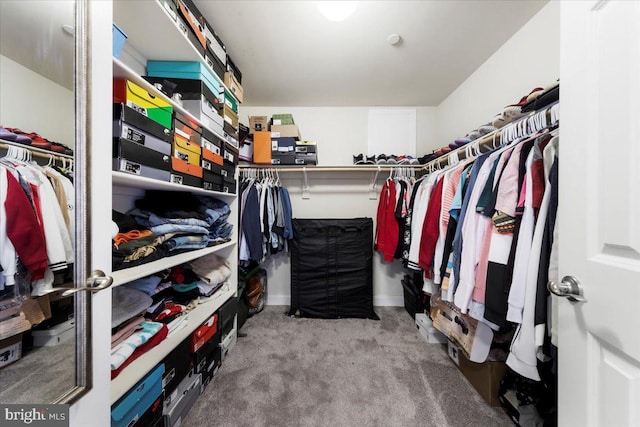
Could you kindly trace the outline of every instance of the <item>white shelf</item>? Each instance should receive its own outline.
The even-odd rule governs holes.
[[[186,326],[168,335],[166,339],[146,353],[141,356],[125,368],[115,379],[111,381],[111,404],[113,404],[129,390],[154,367],[159,363],[180,343],[186,338],[200,325],[206,320],[226,301],[236,293],[236,286],[230,285],[221,289],[211,297],[207,298],[201,298],[201,303],[193,310],[188,315],[188,322]]]
[[[147,91],[152,93],[166,102],[170,103],[173,107],[173,109],[186,116],[198,124],[198,125],[207,129],[223,141],[227,141],[224,136],[204,125],[199,119],[195,117],[188,111],[181,106],[177,104],[154,86],[117,58],[113,58],[113,77],[117,79],[126,79],[133,82]]]
[[[186,192],[214,197],[231,198],[236,198],[237,194],[233,193],[211,191],[196,187],[182,185],[139,176],[122,172],[112,171],[112,184],[117,185],[141,189]]]
[[[218,252],[235,245],[236,241],[231,241],[226,243],[202,249],[186,252],[172,256],[162,258],[152,262],[129,268],[112,272],[111,276],[113,279],[113,286],[118,286],[140,278],[145,277],[168,268],[188,262],[206,255]]]
[[[158,0],[131,0],[129,1],[117,1],[113,3],[113,19],[117,26],[122,29],[127,36],[125,43],[130,45],[148,60],[161,61],[185,61],[200,62],[206,66],[223,88],[237,100],[235,96],[224,84],[220,78],[206,62],[202,56],[185,35],[179,29],[176,22]]]

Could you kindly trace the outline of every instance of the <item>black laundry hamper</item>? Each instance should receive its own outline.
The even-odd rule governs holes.
[[[373,308],[373,287],[372,270],[373,248],[373,222],[371,218],[357,218],[353,219],[293,219],[294,238],[290,242],[291,264],[291,305],[289,315],[330,319],[345,318],[360,318],[379,319]]]

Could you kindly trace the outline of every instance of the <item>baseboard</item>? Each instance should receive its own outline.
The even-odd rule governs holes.
[[[374,306],[404,306],[404,296],[374,296]]]
[[[290,295],[287,294],[283,295],[278,295],[268,294],[266,304],[268,305],[289,306],[290,304]]]
[[[403,296],[374,296],[374,306],[404,306],[404,300]],[[278,295],[268,294],[266,305],[277,305],[281,306],[286,305],[286,306],[290,305],[290,295]]]

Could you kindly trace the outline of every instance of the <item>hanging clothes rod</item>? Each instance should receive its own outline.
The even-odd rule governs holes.
[[[446,166],[449,162],[449,157],[457,154],[459,160],[464,160],[467,156],[469,146],[475,147],[479,150],[487,148],[492,149],[503,143],[507,143],[511,142],[519,137],[526,137],[546,128],[559,124],[559,100],[551,104],[513,121],[505,126],[466,144],[429,162],[423,166],[425,170]],[[545,120],[541,120],[538,115],[543,113]],[[504,141],[503,135],[512,134]]]
[[[279,173],[288,172],[351,172],[355,171],[368,172],[388,172],[398,170],[402,168],[421,169],[425,166],[421,164],[419,165],[404,164],[400,165],[365,165],[343,166],[304,166],[306,167],[296,166],[264,165],[255,165],[242,165],[238,166],[240,170],[256,169],[260,170],[265,169],[276,169]]]
[[[62,161],[62,159],[67,160],[72,160],[75,158],[73,156],[57,153],[50,151],[27,145],[0,139],[0,149],[7,149],[11,146],[21,148],[27,150],[31,152],[33,156],[43,158],[51,158]]]

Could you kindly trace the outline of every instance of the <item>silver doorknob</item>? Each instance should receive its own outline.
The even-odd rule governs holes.
[[[570,301],[575,302],[587,302],[583,295],[583,290],[581,285],[579,281],[575,277],[571,276],[566,276],[562,278],[560,283],[552,281],[549,281],[547,285],[548,290],[555,295],[562,297],[567,297]]]
[[[62,296],[66,296],[82,291],[86,291],[92,293],[94,293],[110,287],[113,282],[113,278],[109,276],[106,276],[104,272],[100,270],[93,270],[91,277],[87,278],[87,286],[78,288],[72,288],[67,290],[62,293]]]

